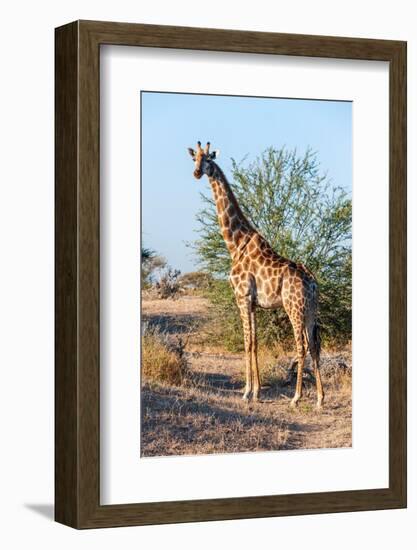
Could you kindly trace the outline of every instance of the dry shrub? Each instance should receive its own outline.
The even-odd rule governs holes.
[[[163,383],[171,385],[181,385],[187,372],[187,363],[184,351],[184,344],[180,339],[174,343],[170,343],[167,336],[157,330],[144,327],[142,338],[142,379],[144,383],[155,382]]]
[[[295,354],[289,354],[284,346],[280,343],[277,343],[273,346],[260,346],[258,350],[258,361],[261,385],[266,387],[271,386],[279,387],[294,386],[296,381],[297,371],[297,363],[295,360]],[[321,358],[321,364],[320,369],[322,380],[327,391],[342,391],[347,393],[351,393],[352,374],[351,352],[348,348],[344,348],[337,351],[324,351]],[[303,382],[305,389],[311,386],[314,388],[316,383],[310,356],[307,354],[303,375]],[[245,368],[243,362],[239,379],[243,384],[245,381]]]
[[[280,386],[284,384],[288,376],[288,372],[286,364],[286,355],[281,346],[278,343],[276,346],[268,348],[263,346],[258,350],[258,360],[261,382],[262,385],[271,386]]]
[[[174,269],[168,267],[165,271],[161,276],[159,281],[155,285],[159,299],[167,299],[169,298],[174,299],[178,298],[181,289],[179,281],[179,277],[181,273],[180,270]]]
[[[322,354],[321,361],[320,370],[322,377],[323,383],[327,386],[328,390],[339,391],[351,394],[352,378],[352,359],[351,350],[349,346],[337,350],[333,349]]]
[[[338,391],[350,395],[352,390],[352,372],[351,368],[345,369],[341,368],[332,374],[325,374],[322,378],[324,383],[327,388],[327,392],[332,391]]]
[[[277,387],[287,385],[291,371],[290,369],[293,358],[286,352],[284,347],[279,343],[277,343],[273,346],[260,346],[257,352],[259,372],[261,382],[261,386],[268,387],[276,386]],[[238,379],[243,385],[246,380],[245,365],[245,361],[242,361],[242,365]]]
[[[210,283],[213,277],[208,273],[200,271],[196,271],[194,272],[188,272],[182,275],[178,278],[178,282],[182,291],[186,295],[202,295],[207,290]]]

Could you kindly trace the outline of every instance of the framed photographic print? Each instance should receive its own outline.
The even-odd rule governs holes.
[[[56,520],[76,528],[87,528],[399,508],[406,507],[406,43],[393,41],[85,21],[76,21],[56,30]]]

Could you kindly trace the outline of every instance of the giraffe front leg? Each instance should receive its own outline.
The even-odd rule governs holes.
[[[245,400],[249,400],[252,394],[252,350],[251,327],[250,304],[250,300],[246,297],[238,300],[238,305],[242,322],[244,338],[246,369],[246,383],[243,398]]]
[[[251,371],[250,356],[249,358],[247,351],[246,354],[246,381],[244,393],[242,397],[243,400],[248,400],[251,398],[252,392],[252,382]]]

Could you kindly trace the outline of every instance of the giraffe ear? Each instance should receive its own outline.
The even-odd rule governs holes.
[[[190,148],[188,148],[188,151],[191,157],[193,158],[195,157],[195,153],[194,149]]]
[[[219,154],[220,154],[220,150],[218,149],[216,150],[215,150],[211,153],[210,154],[210,158],[214,160],[214,159],[218,158]]]

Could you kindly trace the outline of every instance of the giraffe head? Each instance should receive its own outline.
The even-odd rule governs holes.
[[[195,168],[193,173],[196,179],[200,179],[204,173],[209,177],[213,175],[214,169],[213,160],[217,158],[219,151],[217,150],[210,153],[210,142],[207,143],[204,149],[201,147],[201,143],[199,140],[197,143],[197,149],[188,148],[188,151],[194,161]]]

